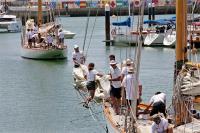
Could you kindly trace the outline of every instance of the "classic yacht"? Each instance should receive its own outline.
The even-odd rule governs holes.
[[[67,58],[67,47],[68,46],[64,45],[64,35],[61,29],[61,25],[59,25],[56,21],[46,22],[48,23],[43,23],[42,8],[42,0],[38,0],[38,21],[37,23],[32,19],[27,20],[25,27],[24,26],[23,31],[21,39],[21,43],[22,47],[21,52],[21,56],[25,58],[34,59],[44,60],[47,59],[63,59]],[[63,37],[61,39],[60,37],[61,33]]]

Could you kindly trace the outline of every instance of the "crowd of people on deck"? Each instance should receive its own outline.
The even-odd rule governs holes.
[[[64,33],[62,29],[61,29],[59,25],[57,25],[47,31],[47,33],[40,33],[39,30],[39,26],[38,26],[34,24],[33,28],[28,28],[26,32],[26,37],[28,42],[28,46],[26,47],[31,48],[63,48],[64,46]],[[56,40],[54,43],[55,38]]]
[[[117,63],[115,59],[115,54],[114,56],[113,54],[109,56],[109,66],[110,64],[109,70],[110,80],[109,78],[110,84],[110,102],[117,116],[118,115],[120,114],[120,107],[122,102],[123,104],[123,99],[126,99],[125,102],[128,108],[128,111],[130,111],[132,102],[130,102],[134,100],[134,93],[136,89],[138,89],[139,94],[136,94],[137,98],[137,105],[139,105],[141,97],[141,92],[142,86],[139,81],[139,87],[135,88],[136,81],[135,72],[135,67],[134,63],[131,59],[127,59],[124,66],[123,66],[121,70],[120,67]],[[168,122],[165,117],[166,117],[166,96],[164,93],[160,92],[156,92],[155,94],[150,100],[149,106],[145,109],[143,113],[149,113],[149,108],[152,107],[152,110],[150,111],[150,115],[152,118],[153,123],[152,124],[152,133],[164,133],[167,131],[168,127]],[[88,71],[84,74],[87,81],[87,85],[86,86],[90,94],[86,102],[90,102],[94,97],[96,85],[95,83],[95,79],[96,75],[100,76],[104,76],[95,69],[95,64],[93,63],[89,63],[87,69],[88,67]],[[80,65],[85,63],[85,58],[83,52],[79,50],[78,44],[74,46],[74,51],[72,55],[72,56],[74,63],[74,67],[76,68],[80,67]]]

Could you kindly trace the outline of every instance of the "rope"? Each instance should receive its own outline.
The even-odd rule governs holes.
[[[84,52],[86,41],[88,29],[89,22],[89,18],[91,10],[90,6],[89,8],[88,15],[86,24],[85,33],[83,47],[83,52]],[[91,1],[92,3],[92,0]]]
[[[88,50],[90,46],[93,35],[94,30],[97,18],[99,10],[99,9],[98,7],[97,11],[94,23],[92,30],[92,34],[91,32],[89,43],[86,51],[86,56],[84,57],[87,57]]]

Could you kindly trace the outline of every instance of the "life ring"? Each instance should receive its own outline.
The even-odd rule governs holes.
[[[111,31],[111,35],[114,36],[116,35],[116,29],[112,29]]]
[[[140,7],[142,3],[140,0],[134,0],[133,3],[134,7]]]

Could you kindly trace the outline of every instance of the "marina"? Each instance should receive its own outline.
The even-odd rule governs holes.
[[[194,95],[199,94],[198,86],[199,84],[198,71],[193,68],[194,73],[188,75],[185,73],[179,77],[179,82],[184,81],[183,86],[180,84],[174,87],[174,82],[173,75],[178,72],[174,70],[174,63],[177,58],[175,53],[176,49],[169,47],[142,47],[143,39],[141,36],[144,31],[130,32],[140,37],[139,43],[141,47],[131,46],[123,46],[109,45],[111,41],[110,34],[105,34],[105,30],[110,33],[110,25],[103,24],[113,22],[117,19],[112,17],[105,21],[108,16],[74,17],[58,16],[59,24],[54,23],[46,24],[41,21],[41,16],[36,20],[28,20],[21,33],[0,32],[0,37],[0,101],[0,132],[10,133],[56,133],[81,133],[95,133],[134,132],[135,128],[130,129],[131,123],[134,117],[127,116],[125,107],[121,105],[122,110],[119,115],[113,106],[112,98],[108,98],[110,91],[110,85],[114,80],[113,76],[108,76],[111,70],[112,65],[120,66],[127,65],[127,58],[134,59],[129,62],[136,72],[140,71],[137,81],[136,86],[142,85],[141,99],[143,103],[148,103],[152,96],[159,91],[166,94],[166,106],[172,107],[172,97],[174,92],[178,87],[182,88],[181,92],[185,95]],[[78,79],[85,81],[88,78],[83,75],[88,75],[87,68],[74,61],[74,55],[73,51],[78,48],[83,51],[86,61],[86,66],[92,62],[94,63],[99,75],[93,79],[98,81],[98,93],[95,92],[95,100],[89,101],[88,92],[79,89],[80,85]],[[42,38],[46,41],[30,43],[28,31],[35,28],[38,23],[38,29],[37,34],[42,33]],[[185,64],[190,68],[191,66],[197,68],[200,56],[199,49],[195,49],[192,54],[188,54],[191,63]],[[180,126],[174,131],[178,133],[186,130],[190,133],[194,124],[198,128],[193,129],[199,132],[199,122],[194,121],[190,123]],[[148,133],[152,122],[146,121],[143,119],[137,121],[140,126],[138,126],[142,132]],[[186,44],[178,47],[183,50],[179,53],[178,58],[181,59],[183,54],[179,54],[187,47],[186,33],[183,40],[180,39],[181,28],[178,28],[178,34],[176,34],[179,38],[175,42]],[[174,17],[176,14],[168,14],[164,15],[155,15],[156,19],[166,19]],[[58,33],[62,32],[67,33],[63,36],[62,47]],[[49,46],[47,36],[53,36],[52,46]],[[128,16],[120,16],[119,20],[126,20]],[[133,21],[133,28],[137,28],[138,22]],[[115,55],[115,60],[108,59],[111,54]],[[175,110],[185,109],[180,103],[181,108],[176,106]],[[193,37],[198,41],[198,30],[196,30],[197,34]],[[141,16],[135,15],[134,20],[140,19]],[[183,120],[179,113],[176,119]],[[141,108],[148,108],[146,104],[142,104]],[[148,20],[148,15],[144,15],[144,20]],[[177,97],[173,102],[177,103],[179,99]],[[143,20],[138,24],[143,25]],[[188,115],[184,111],[183,116]],[[185,26],[186,22],[180,25]],[[110,15],[107,11],[105,15]],[[141,53],[134,52],[140,50]],[[190,88],[194,89],[193,93]],[[123,128],[128,126],[129,129]],[[181,17],[179,13],[179,21]],[[136,103],[136,99],[132,104]],[[133,71],[126,70],[132,73]]]
[[[73,87],[72,69],[73,65],[72,59],[70,58],[75,44],[79,44],[80,49],[83,43],[84,30],[79,31],[86,26],[81,24],[82,20],[86,22],[87,18],[83,17],[69,18],[61,17],[61,23],[67,22],[63,26],[63,28],[78,33],[74,39],[75,40],[65,40],[68,47],[68,59],[61,61],[41,61],[27,60],[20,57],[20,33],[1,33],[0,38],[2,41],[0,44],[0,74],[6,76],[1,76],[0,81],[0,90],[1,94],[0,103],[1,108],[0,111],[1,116],[0,123],[0,130],[3,132],[19,132],[24,133],[29,132],[36,133],[73,132],[79,133],[80,131],[84,133],[93,132],[105,132],[99,124],[94,121],[87,109],[83,108],[80,104],[81,101]],[[151,48],[147,47],[143,49],[141,69],[141,80],[144,85],[143,100],[148,101],[153,93],[158,90],[164,91],[167,95],[168,104],[170,101],[172,84],[173,68],[170,64],[172,64],[174,59],[174,49],[162,48]],[[117,61],[120,62],[120,58],[126,58],[127,47],[113,47],[115,46],[106,47],[103,41],[104,39],[104,25],[101,24],[104,22],[104,17],[99,17],[97,20],[95,30],[89,51],[88,52],[87,60],[96,63],[96,68],[101,71],[104,72],[108,71],[109,64],[108,57],[110,53],[116,54]],[[104,124],[105,122],[102,116],[101,107],[98,107],[97,114],[100,118],[100,122]],[[90,17],[90,24],[94,23],[95,17]],[[122,57],[119,56],[121,52]]]

